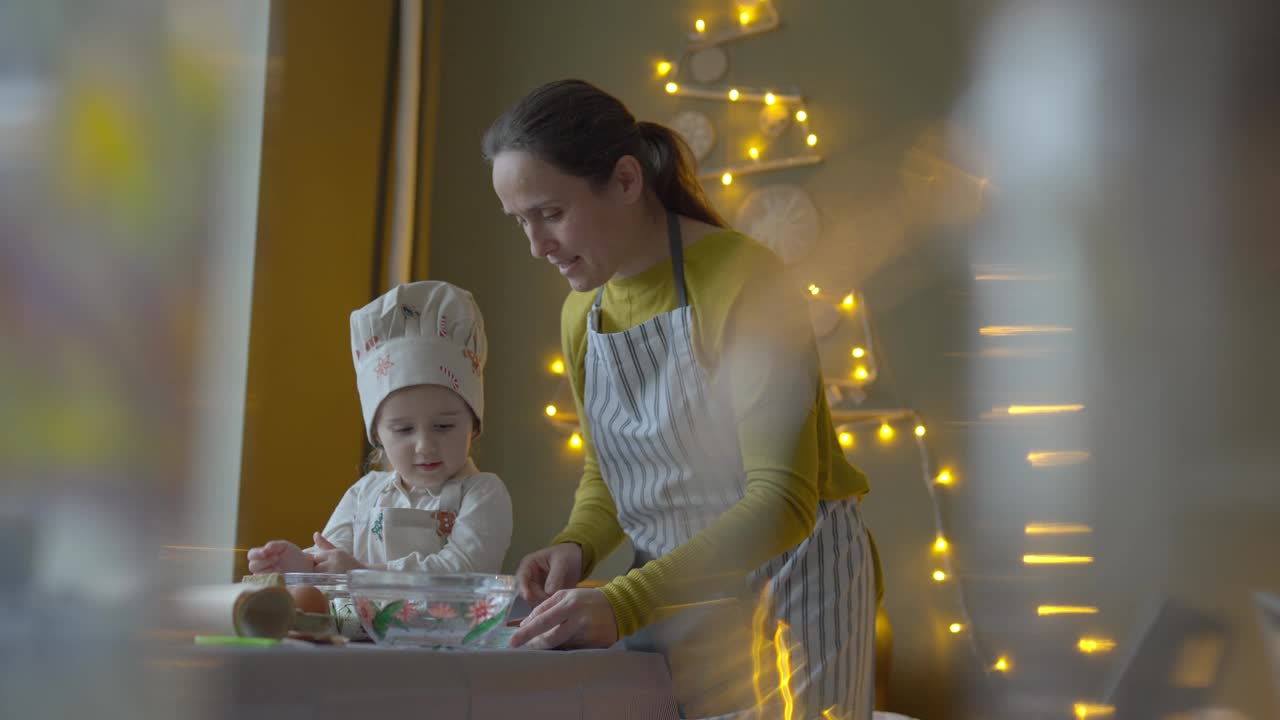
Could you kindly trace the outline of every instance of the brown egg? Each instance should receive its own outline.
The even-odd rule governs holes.
[[[286,588],[293,598],[295,609],[305,612],[328,614],[330,610],[329,602],[324,593],[314,586],[310,585],[294,585]]]

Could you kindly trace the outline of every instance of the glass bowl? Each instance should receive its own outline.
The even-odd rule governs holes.
[[[350,598],[347,573],[284,573],[283,579],[286,586],[311,585],[320,590],[329,601],[330,611],[339,634],[351,640],[362,640],[367,639],[365,631],[356,613],[354,605]]]
[[[475,648],[490,647],[489,636],[505,622],[516,593],[514,576],[478,574],[447,574],[356,570],[349,573],[348,587],[356,613],[370,638],[379,644],[458,648]]]
[[[310,585],[322,591],[331,602],[335,599],[349,598],[346,573],[284,573],[283,579],[286,586]]]

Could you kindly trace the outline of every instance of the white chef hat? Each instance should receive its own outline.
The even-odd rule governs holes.
[[[371,443],[378,444],[373,425],[378,408],[388,395],[401,388],[424,384],[445,386],[457,392],[470,407],[479,422],[483,416],[483,370],[487,354],[487,344],[481,312],[470,293],[449,283],[440,281],[419,281],[398,286],[363,308],[352,313],[350,319],[353,360],[367,433]]]

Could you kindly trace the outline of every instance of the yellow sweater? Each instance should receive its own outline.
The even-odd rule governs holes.
[[[746,496],[695,537],[672,552],[604,585],[622,638],[659,619],[661,608],[695,599],[706,590],[707,577],[741,577],[804,540],[813,530],[818,499],[833,500],[865,495],[868,490],[867,478],[846,460],[838,444],[820,376],[819,362],[802,287],[787,273],[777,257],[756,242],[734,231],[717,231],[686,246],[684,260],[688,301],[692,307],[695,353],[712,386],[723,389],[736,419],[746,478]],[[584,438],[585,467],[567,526],[551,543],[572,542],[583,547],[584,577],[624,539],[614,500],[600,473],[583,407],[588,312],[595,298],[595,292],[571,293],[562,310],[562,345]],[[678,298],[669,260],[638,275],[606,283],[602,303],[600,332],[623,332],[677,307]]]

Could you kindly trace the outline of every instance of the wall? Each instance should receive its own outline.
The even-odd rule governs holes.
[[[349,347],[348,314],[372,298],[377,189],[392,3],[286,2],[274,3],[263,148],[260,205],[254,276],[237,546],[244,549],[280,537],[307,547],[313,531],[320,531],[344,491],[359,477],[363,451],[362,424]],[[236,573],[246,569],[241,554]]]
[[[963,81],[968,39],[982,14],[980,6],[857,2],[784,2],[777,2],[784,24],[782,30],[730,46],[730,80],[747,85],[794,84],[803,89],[827,162],[819,166],[709,187],[714,202],[731,217],[745,193],[766,183],[797,182],[811,193],[823,216],[820,249],[798,269],[803,282],[865,290],[901,395],[887,382],[867,402],[872,406],[910,405],[938,420],[934,435],[940,453],[954,458],[962,444],[941,422],[960,411],[963,364],[945,360],[966,311],[951,292],[967,278],[968,266],[947,226],[972,214],[971,184],[960,181],[961,207],[953,207],[922,191],[915,173],[944,172],[942,122]],[[513,495],[517,519],[508,570],[562,527],[579,474],[578,457],[541,414],[558,385],[545,366],[559,351],[559,307],[568,289],[552,267],[529,257],[527,243],[516,225],[502,214],[479,150],[480,135],[501,109],[538,84],[563,77],[582,77],[620,96],[641,119],[667,120],[682,108],[711,113],[723,135],[718,147],[740,154],[746,145],[725,136],[749,130],[755,119],[717,104],[666,97],[654,72],[654,61],[677,54],[696,17],[732,18],[730,3],[693,2],[609,3],[563,0],[552,3],[446,3],[434,206],[430,241],[432,276],[471,288],[485,313],[490,343],[487,432],[478,445],[478,464],[502,475]],[[896,708],[924,717],[949,718],[947,689],[968,647],[944,631],[958,607],[949,590],[932,587],[928,549],[933,540],[931,510],[909,442],[881,448],[869,441],[854,457],[870,473],[874,491],[866,507],[889,572],[886,604],[897,625]],[[631,560],[624,548],[596,573],[608,578]],[[924,683],[936,690],[928,697],[907,691]]]
[[[977,325],[1035,324],[1068,327],[1071,332],[974,340],[973,349],[1008,353],[973,363],[969,409],[973,482],[954,510],[975,535],[976,560],[987,576],[970,595],[987,643],[1018,658],[1018,672],[988,685],[988,711],[1015,718],[1065,712],[1077,700],[1115,703],[1118,717],[1169,717],[1203,705],[1227,708],[1252,718],[1276,717],[1276,670],[1268,661],[1252,593],[1280,590],[1280,571],[1258,553],[1279,543],[1280,487],[1274,483],[1278,346],[1273,333],[1277,263],[1274,205],[1277,161],[1275,3],[1209,4],[1189,0],[1162,4],[1158,15],[1140,3],[1128,5],[1009,4],[985,31],[973,89],[961,103],[955,121],[987,145],[1001,185],[992,208],[966,238],[975,269],[999,267],[1006,280],[970,282]],[[1085,555],[1095,559],[1089,566],[1021,567],[1018,556],[1025,552]],[[1023,523],[1048,521],[1089,524],[1088,535],[1025,537]],[[1079,404],[1075,413],[1017,417],[991,411],[1015,403]],[[1031,450],[1085,450],[1084,462],[1038,468],[1026,461]],[[1071,650],[1084,634],[1115,639],[1115,652],[1088,656]],[[1037,616],[1040,603],[1096,608],[1091,615]],[[1202,679],[1187,678],[1188,657],[1206,669]]]
[[[827,161],[819,166],[708,188],[730,219],[746,193],[766,182],[800,183],[815,199],[824,220],[820,247],[796,268],[802,283],[862,290],[874,318],[882,373],[866,406],[915,408],[927,419],[933,460],[956,469],[957,483],[940,491],[959,584],[931,582],[933,525],[928,497],[910,444],[859,433],[851,456],[871,477],[873,492],[864,506],[887,568],[886,607],[896,626],[891,709],[921,717],[1067,718],[1075,701],[1105,702],[1145,650],[1143,632],[1154,604],[1168,600],[1220,624],[1230,641],[1219,681],[1186,697],[1272,718],[1275,699],[1249,593],[1280,587],[1263,549],[1276,547],[1280,499],[1274,480],[1275,296],[1275,217],[1262,199],[1275,190],[1275,43],[1259,29],[1276,26],[1264,3],[1241,3],[1230,11],[1189,0],[1152,12],[1103,4],[782,2],[783,30],[730,46],[730,83],[802,87]],[[439,120],[440,136],[431,236],[432,274],[472,288],[486,313],[492,351],[488,377],[491,412],[478,461],[506,478],[517,507],[516,532],[507,567],[558,531],[571,503],[578,460],[540,413],[558,385],[544,367],[558,351],[558,309],[567,289],[551,267],[529,258],[523,235],[500,211],[477,147],[483,130],[500,110],[543,81],[579,76],[619,95],[643,119],[665,120],[687,107],[716,117],[720,151],[742,152],[753,122],[718,105],[666,96],[652,62],[676,55],[694,18],[723,19],[732,6],[706,2],[602,3],[560,2],[447,4]],[[1069,417],[1022,420],[991,411],[1010,404],[1075,403],[1086,409]],[[1010,339],[981,334],[980,327],[1007,324],[1067,326],[1071,333]],[[1029,450],[1089,451],[1089,462],[1049,469],[1029,465]],[[1094,532],[1075,538],[1027,537],[1026,522],[1087,523]],[[1028,567],[1021,556],[1034,552],[1088,554],[1096,561],[1084,567]],[[1040,604],[1080,604],[1099,608],[1093,616],[1043,619],[1035,611]],[[1116,652],[1085,657],[1074,649],[1084,633],[1114,638]],[[1144,701],[1169,701],[1158,670],[1155,685],[1138,689]],[[596,574],[605,578],[628,561],[624,548]],[[961,596],[971,611],[959,637],[945,629],[963,616]],[[1002,654],[1012,661],[1008,675],[990,670]]]

